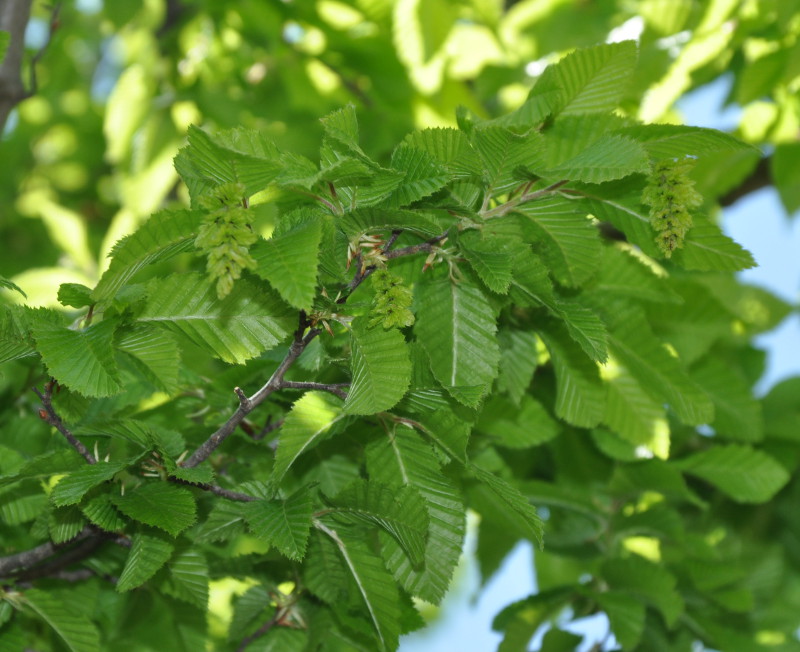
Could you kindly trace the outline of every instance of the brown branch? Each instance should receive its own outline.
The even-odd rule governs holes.
[[[0,65],[0,133],[1,135],[10,113],[17,104],[26,98],[27,94],[22,81],[21,70],[24,51],[24,39],[25,29],[29,19],[32,0],[1,0],[0,5],[0,30],[10,32],[10,41],[5,58]]]
[[[481,210],[482,216],[487,219],[499,217],[503,216],[517,208],[520,205],[540,198],[551,194],[569,182],[569,180],[560,180],[543,189],[531,192],[526,192],[517,197],[497,206],[490,210]]]
[[[415,245],[411,245],[403,248],[387,252],[383,254],[386,259],[392,259],[419,253],[429,253],[441,242],[447,238],[449,232],[445,232],[426,241]]]
[[[226,489],[219,486],[206,483],[193,482],[172,476],[167,479],[174,483],[197,488],[214,494],[232,501],[247,502],[252,502],[258,500],[257,497],[244,493]]]
[[[284,419],[279,419],[273,422],[270,416],[265,424],[261,430],[257,433],[253,435],[253,440],[258,441],[264,439],[267,435],[281,427],[284,423]]]
[[[96,532],[87,526],[71,540],[60,544],[56,544],[52,542],[48,542],[35,547],[29,550],[2,557],[0,557],[0,577],[5,577],[12,573],[21,569],[25,569],[35,565],[53,556],[65,547],[93,536]]]
[[[22,582],[49,577],[56,575],[72,564],[82,561],[91,555],[101,545],[107,540],[108,535],[85,527],[84,531],[88,529],[90,533],[74,547],[68,550],[61,555],[41,565],[23,571],[15,575],[15,579]]]
[[[284,614],[283,609],[279,609],[274,616],[260,627],[257,631],[243,639],[236,652],[244,652],[249,644],[255,640],[263,636],[273,627],[277,624]]]
[[[743,197],[751,193],[773,184],[774,182],[771,173],[771,156],[767,156],[760,159],[756,166],[751,172],[740,184],[723,195],[718,200],[720,206],[726,207],[731,205]]]
[[[33,390],[41,400],[43,408],[39,410],[39,416],[50,425],[56,428],[67,440],[72,447],[90,464],[95,464],[96,460],[83,443],[79,441],[63,422],[53,407],[52,402],[52,395],[55,384],[55,380],[50,380],[45,385],[45,390],[43,394],[39,389],[34,387]]]
[[[347,396],[347,392],[342,389],[349,386],[349,383],[342,383],[330,384],[311,382],[283,381],[280,388],[317,390],[326,391],[335,395],[344,400]]]

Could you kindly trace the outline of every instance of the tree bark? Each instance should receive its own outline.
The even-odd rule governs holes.
[[[29,20],[32,0],[1,0],[0,5],[0,30],[10,32],[10,42],[5,58],[0,65],[0,135],[2,133],[11,110],[27,96],[21,74],[25,29]]]

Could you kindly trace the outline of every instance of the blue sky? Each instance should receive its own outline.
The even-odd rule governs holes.
[[[427,629],[403,638],[399,652],[492,652],[502,639],[491,628],[491,622],[498,611],[511,602],[535,592],[535,580],[532,565],[533,547],[527,543],[520,543],[507,558],[500,570],[479,594],[480,577],[473,554],[474,538],[469,536],[465,547],[466,555],[458,572],[455,586],[444,602],[440,617]],[[756,268],[742,272],[739,277],[745,282],[766,288],[785,300],[797,304],[800,287],[800,218],[788,218],[774,189],[768,188],[751,194],[725,210],[722,224],[726,233],[752,252],[758,264]],[[756,389],[761,395],[779,381],[800,373],[800,318],[794,314],[773,331],[756,339],[757,345],[768,352],[767,369]],[[684,97],[678,105],[687,124],[729,130],[736,127],[741,111],[735,107],[723,109],[722,105],[731,80],[723,78]],[[607,634],[607,625],[603,616],[583,620],[575,630],[588,633],[582,649],[587,649]]]

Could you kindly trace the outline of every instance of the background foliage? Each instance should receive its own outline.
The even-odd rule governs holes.
[[[0,273],[24,290],[2,289],[2,302],[56,309],[3,308],[0,508],[4,585],[0,649],[162,649],[166,639],[177,649],[394,649],[399,635],[423,624],[408,595],[436,604],[444,596],[462,544],[465,506],[481,516],[477,556],[488,579],[518,539],[544,540],[535,557],[539,593],[504,610],[495,621],[504,650],[523,650],[542,623],[555,623],[542,649],[572,650],[578,642],[557,625],[602,610],[622,649],[689,650],[695,641],[724,650],[796,649],[800,594],[797,504],[798,381],[788,380],[757,401],[751,392],[765,364],[751,337],[776,326],[793,307],[733,277],[753,260],[715,227],[717,209],[764,185],[775,184],[789,213],[800,207],[799,3],[752,1],[383,0],[298,2],[148,2],[64,3],[58,12],[36,3],[29,29],[29,56],[37,56],[37,91],[12,114],[2,142]],[[641,199],[651,162],[696,156],[690,175],[703,205],[683,193],[692,221],[684,245],[667,260],[649,223],[655,191]],[[637,127],[630,120],[670,124],[681,95],[724,74],[733,76],[731,99],[745,107],[737,138],[673,127]],[[639,42],[589,50],[543,72],[566,51],[605,42],[612,34],[634,36]],[[228,437],[206,463],[198,451],[215,430]],[[65,423],[88,448],[71,447],[53,428]],[[288,355],[303,349],[295,366],[267,381]],[[356,286],[367,266],[389,268]],[[461,128],[408,136],[415,128]]]

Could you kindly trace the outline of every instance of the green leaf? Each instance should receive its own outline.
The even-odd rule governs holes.
[[[0,62],[2,62],[6,55],[10,41],[10,33],[4,30],[0,30]]]
[[[591,597],[596,601],[605,612],[609,619],[612,632],[624,649],[634,649],[639,643],[645,630],[645,606],[641,601],[632,595],[621,591],[608,591],[601,593],[590,593]]]
[[[621,135],[632,138],[642,145],[652,159],[701,157],[707,154],[723,151],[733,153],[745,150],[755,151],[755,147],[742,141],[728,133],[712,129],[680,125],[662,124],[648,124],[623,127],[616,132]]]
[[[322,233],[321,224],[317,221],[306,221],[286,232],[276,235],[266,241],[261,240],[249,250],[256,262],[255,273],[269,282],[278,292],[285,301],[296,308],[310,312],[316,290],[318,251]]]
[[[517,210],[527,218],[525,225],[528,236],[538,245],[536,249],[550,269],[556,281],[566,286],[573,287],[580,286],[588,280],[597,272],[601,258],[601,243],[598,231],[588,218],[589,211],[583,203],[558,196],[554,196],[520,206]]]
[[[531,382],[536,368],[539,364],[537,349],[537,338],[535,334],[520,330],[502,330],[498,337],[501,349],[497,387],[498,391],[507,393],[513,402],[518,405]]]
[[[443,232],[444,228],[435,220],[422,212],[402,209],[389,209],[377,207],[373,208],[358,208],[336,219],[336,225],[351,239],[361,235],[381,231],[406,230],[426,238],[439,235]]]
[[[351,103],[342,108],[333,112],[320,119],[323,126],[326,137],[336,142],[336,144],[353,153],[366,157],[358,144],[359,136],[358,126],[355,108]]]
[[[685,424],[696,425],[712,422],[714,413],[713,404],[705,393],[689,377],[678,360],[671,355],[660,341],[655,337],[643,316],[631,311],[622,314],[618,312],[614,315],[615,323],[609,334],[609,346],[620,363],[625,366],[641,385],[654,399],[667,401]]]
[[[236,538],[244,532],[244,503],[222,500],[216,502],[205,520],[199,527],[195,535],[195,541],[208,542],[224,541]]]
[[[404,549],[391,537],[383,541],[382,552],[388,568],[408,592],[436,604],[442,600],[447,590],[460,555],[465,532],[465,515],[460,493],[442,473],[433,449],[414,431],[402,428],[369,444],[366,453],[367,467],[371,481],[378,481],[394,487],[412,486],[425,500],[429,517],[429,525],[424,568],[417,570]]]
[[[208,566],[204,555],[198,550],[192,547],[187,547],[175,555],[168,565],[170,580],[165,588],[170,594],[199,608],[205,612],[208,607],[209,585],[209,575]]]
[[[512,278],[512,268],[514,257],[513,251],[525,246],[520,242],[500,237],[485,236],[481,239],[469,232],[459,237],[458,243],[459,247],[464,256],[481,279],[491,291],[500,294],[507,294]]]
[[[307,393],[294,403],[282,427],[273,470],[273,481],[277,485],[291,466],[302,453],[315,446],[328,435],[332,427],[347,415],[342,408],[341,400],[322,392],[313,391]]]
[[[446,279],[417,287],[418,304],[417,321],[414,328],[416,335],[428,354],[434,376],[456,399],[467,405],[476,406],[488,391],[496,375],[499,358],[499,349],[495,336],[496,327],[492,307],[479,289],[466,283],[452,283]]]
[[[659,276],[646,265],[641,255],[628,245],[603,246],[602,261],[596,281],[591,290],[608,293],[615,296],[624,297],[659,303],[681,303],[683,299],[669,285],[668,279],[664,276]]]
[[[435,128],[412,132],[405,138],[404,143],[429,154],[447,171],[452,178],[471,178],[480,177],[482,170],[481,161],[473,149],[464,133],[456,129],[450,128]]]
[[[537,332],[541,337],[550,353],[557,380],[555,410],[557,416],[574,425],[587,428],[596,426],[604,416],[606,398],[605,389],[601,383],[597,365],[587,358],[581,350],[568,338],[564,328],[560,328],[555,324],[545,324]]]
[[[320,523],[316,526],[332,539],[338,548],[352,577],[355,581],[359,593],[366,607],[376,634],[380,650],[394,650],[397,646],[400,630],[399,624],[400,616],[400,598],[395,582],[384,566],[382,561],[359,539],[344,537],[334,529]]]
[[[737,502],[746,503],[764,503],[773,497],[788,481],[790,477],[784,466],[766,453],[748,446],[732,444],[723,446],[717,445],[676,462],[683,471],[701,478],[714,485]]]
[[[800,143],[781,143],[776,146],[771,158],[771,169],[774,182],[786,211],[790,214],[796,211],[800,208],[800,162]]]
[[[90,489],[110,479],[127,466],[129,462],[119,462],[113,463],[100,461],[95,464],[82,467],[59,480],[51,494],[51,499],[56,506],[61,506],[77,504]]]
[[[180,367],[180,351],[173,337],[167,332],[154,326],[146,324],[136,324],[133,328],[125,329],[118,336],[116,340],[116,348],[131,357],[135,362],[136,366],[148,380],[167,393],[174,393],[178,388],[178,374]]]
[[[121,391],[122,387],[116,362],[113,356],[112,342],[115,330],[118,324],[116,320],[109,319],[92,325],[81,331],[76,331],[66,328],[42,324],[34,327],[33,332],[36,344],[50,375],[60,383],[85,396],[100,397],[113,395]]]
[[[432,194],[443,187],[450,179],[450,175],[433,157],[424,151],[402,143],[392,152],[391,167],[395,170],[404,174],[401,184],[386,198],[386,206],[397,207],[407,206],[419,200]]]
[[[751,253],[730,238],[724,235],[718,227],[699,215],[694,215],[694,225],[688,232],[682,249],[675,251],[672,258],[677,264],[688,270],[707,271],[738,271],[754,267],[756,263]]]
[[[117,496],[112,500],[116,507],[125,515],[140,522],[163,530],[174,537],[196,521],[196,504],[191,492],[187,489],[176,487],[165,482],[152,481],[127,491],[124,495]]]
[[[541,135],[537,133],[521,136],[499,127],[491,126],[474,130],[471,139],[471,143],[483,162],[484,168],[484,183],[487,188],[486,192],[491,196],[504,194],[520,185],[524,178],[518,172],[532,166],[540,161],[538,151],[541,147]]]
[[[85,615],[77,613],[71,608],[57,595],[47,591],[36,589],[27,589],[24,593],[24,604],[46,622],[56,633],[71,652],[100,652],[100,635],[94,624]]]
[[[261,500],[249,503],[244,508],[245,516],[251,531],[258,537],[276,548],[284,555],[293,560],[302,560],[305,554],[311,525],[312,509],[312,493],[308,488],[302,488],[286,500],[267,501]]]
[[[632,77],[637,57],[637,47],[634,41],[624,41],[619,43],[605,44],[577,50],[546,69],[537,82],[532,94],[540,90],[560,89],[562,91],[554,112],[563,115],[610,111],[616,108]]]
[[[26,306],[0,306],[0,363],[35,355],[36,351],[31,332],[34,327],[59,327],[63,322],[60,314],[56,311],[42,308],[30,308]]]
[[[543,405],[530,396],[524,395],[518,409],[503,400],[492,399],[484,408],[477,426],[480,430],[488,435],[497,445],[513,449],[522,449],[540,445],[556,437],[559,432],[558,425],[547,412]]]
[[[18,286],[10,280],[0,274],[0,288],[3,288],[18,292],[25,298],[27,299],[26,293]],[[0,32],[0,35],[8,33]]]
[[[389,410],[402,398],[408,388],[411,374],[411,364],[406,343],[402,334],[398,329],[368,328],[366,318],[359,318],[353,321],[351,331],[351,359],[352,381],[344,406],[345,413],[366,415]]]
[[[112,495],[108,493],[101,493],[84,501],[80,507],[86,518],[96,526],[109,532],[115,532],[120,531],[126,526],[128,522],[116,508],[112,502]]]
[[[692,379],[710,396],[715,408],[715,417],[712,425],[719,436],[750,442],[760,441],[763,437],[764,427],[760,404],[753,396],[747,382],[739,371],[718,358],[705,358],[703,362],[693,368],[691,374]]]
[[[365,523],[373,526],[377,525],[394,538],[402,547],[416,568],[423,565],[429,519],[425,502],[417,491],[411,485],[403,485],[400,489],[372,480],[355,482],[332,500],[336,517],[347,522]]]
[[[647,561],[640,557],[634,555],[629,558],[623,559],[609,559],[602,566],[602,576],[612,589],[631,593],[638,599],[642,599],[660,611],[668,626],[672,627],[684,610],[684,605],[682,597],[676,589],[676,578],[664,567]]]
[[[93,303],[91,295],[93,290],[83,285],[76,283],[62,283],[59,287],[57,296],[58,300],[62,305],[76,308],[80,308],[91,305]]]
[[[136,231],[118,241],[110,252],[111,263],[92,293],[92,299],[98,302],[113,299],[121,288],[140,270],[145,266],[164,261],[193,248],[193,244],[202,219],[202,213],[195,211],[163,211],[152,216]]]
[[[64,508],[52,510],[49,514],[47,520],[47,524],[51,541],[56,544],[61,544],[70,541],[76,537],[87,524],[86,520],[79,509],[73,506]]]
[[[153,280],[148,286],[148,300],[137,318],[138,322],[162,324],[184,335],[197,344],[206,348],[214,355],[227,362],[240,364],[283,341],[295,327],[296,317],[278,297],[246,279],[237,281],[231,293],[220,301],[213,287],[202,274],[176,274],[164,279]]]
[[[541,171],[542,176],[555,179],[568,179],[573,181],[597,184],[615,180],[634,174],[645,174],[649,172],[650,164],[646,151],[636,140],[613,134],[602,136],[574,157]]]
[[[496,501],[495,505],[497,510],[511,514],[521,531],[529,540],[537,542],[541,546],[543,542],[543,524],[537,513],[535,508],[521,492],[502,478],[473,464],[469,464],[469,472],[486,487],[490,490]]]
[[[131,538],[131,548],[116,586],[116,591],[123,592],[139,587],[152,577],[171,557],[174,549],[174,543],[156,530],[139,529]]]

